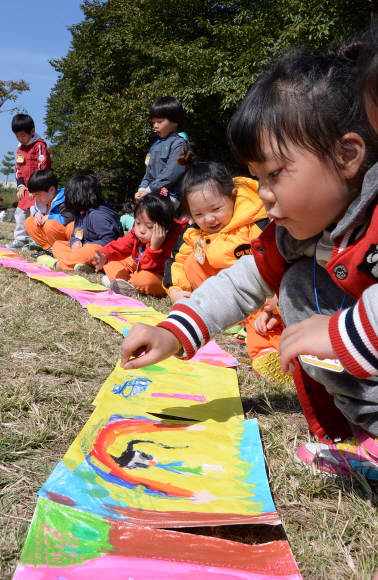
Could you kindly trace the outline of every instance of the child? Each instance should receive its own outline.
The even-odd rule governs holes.
[[[167,190],[175,209],[179,206],[181,195],[181,183],[185,168],[176,162],[188,138],[185,132],[180,132],[184,121],[185,115],[180,101],[174,97],[166,96],[156,100],[151,107],[149,114],[152,121],[154,130],[159,137],[152,145],[146,157],[145,162],[147,170],[134,198],[138,201],[144,195],[148,193],[159,193],[163,189]]]
[[[68,241],[72,234],[74,222],[74,215],[65,208],[65,189],[57,189],[58,183],[57,178],[53,171],[46,169],[42,169],[34,172],[30,177],[28,186],[30,192],[35,195],[35,203],[30,209],[31,216],[25,222],[25,228],[30,237],[41,247],[45,250],[50,250],[54,242],[58,240]]]
[[[134,224],[134,208],[131,202],[125,202],[122,206],[122,215],[120,216],[120,220],[124,231],[129,232],[131,231]]]
[[[200,162],[188,145],[178,159],[178,163],[188,168],[182,183],[182,205],[185,212],[192,217],[194,223],[186,228],[181,234],[172,253],[172,257],[168,258],[164,274],[163,284],[173,302],[188,296],[208,278],[229,267],[244,255],[251,253],[251,239],[257,237],[269,222],[263,204],[257,194],[258,183],[248,178],[238,177],[233,180],[225,167],[215,162]],[[277,328],[262,336],[256,333],[253,327],[258,312],[246,321],[247,337],[247,350],[252,359],[261,351],[268,348],[277,350],[281,333]]]
[[[52,247],[53,258],[49,256],[40,256],[37,260],[51,268],[63,270],[72,270],[86,272],[94,272],[93,268],[90,266],[94,250],[101,248],[111,241],[123,236],[123,230],[117,214],[112,209],[105,207],[105,201],[102,195],[100,182],[92,175],[78,175],[69,180],[65,189],[65,208],[74,214],[74,223],[72,235],[69,241],[57,240]]]
[[[19,142],[19,146],[17,150],[16,167],[17,196],[19,200],[15,215],[16,227],[14,233],[14,241],[5,246],[11,249],[29,250],[28,235],[24,225],[26,220],[30,214],[30,208],[33,204],[33,195],[28,189],[29,178],[34,171],[38,169],[51,169],[51,165],[50,154],[47,148],[46,143],[40,136],[35,133],[35,127],[33,119],[29,115],[23,114],[16,114],[12,121],[12,130]]]
[[[169,198],[158,195],[149,194],[141,198],[135,209],[135,224],[133,229],[123,238],[108,244],[100,250],[96,250],[96,255],[92,258],[97,272],[103,268],[106,274],[103,279],[104,285],[114,291],[124,295],[130,295],[138,291],[156,296],[166,295],[162,285],[163,274],[165,264],[181,232],[187,226],[188,220],[180,221],[174,219],[174,208]]]
[[[323,443],[306,443],[296,451],[296,460],[330,473],[349,474],[350,466],[360,470],[370,479],[378,479],[378,326],[376,313],[377,273],[375,258],[378,214],[378,153],[365,122],[353,98],[352,83],[355,76],[355,64],[347,60],[306,54],[284,58],[260,76],[235,114],[229,128],[229,144],[240,163],[248,164],[251,174],[259,178],[259,195],[272,222],[257,240],[252,241],[253,255],[241,258],[234,266],[209,279],[189,297],[175,304],[169,317],[155,328],[136,324],[123,342],[121,367],[131,369],[155,363],[175,353],[188,358],[213,335],[259,308],[266,298],[279,291],[279,306],[286,328],[282,336],[280,350],[282,371],[293,371],[298,395],[311,430]],[[147,353],[131,362],[131,355]]]

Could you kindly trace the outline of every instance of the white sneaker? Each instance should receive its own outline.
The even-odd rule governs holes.
[[[88,273],[94,273],[95,271],[95,270],[92,266],[85,264],[76,264],[74,267],[74,271],[79,272]]]
[[[135,287],[127,281],[123,279],[115,279],[111,282],[110,287],[110,289],[116,293],[126,296],[130,296],[136,293],[137,291]]]
[[[109,276],[104,275],[101,280],[101,283],[108,289],[110,289],[111,283],[111,282],[108,277]]]

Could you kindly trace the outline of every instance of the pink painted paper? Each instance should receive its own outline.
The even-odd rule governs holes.
[[[215,342],[211,340],[203,347],[198,350],[196,354],[190,361],[200,362],[216,366],[223,367],[235,367],[239,365],[239,363],[236,358],[224,350]]]
[[[147,307],[142,302],[130,297],[120,295],[112,291],[105,291],[97,293],[91,291],[64,289],[59,289],[64,293],[68,295],[79,302],[82,307],[86,308],[88,304],[93,304],[99,306],[110,306],[133,307],[138,307],[142,308]]]

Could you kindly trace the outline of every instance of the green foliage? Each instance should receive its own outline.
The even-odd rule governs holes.
[[[63,182],[77,172],[95,172],[108,188],[132,195],[144,171],[143,159],[153,138],[148,112],[153,101],[160,96],[173,95],[181,100],[187,115],[186,130],[202,158],[218,160],[233,164],[226,142],[226,128],[232,113],[245,95],[252,82],[261,69],[279,50],[291,45],[308,45],[323,49],[361,30],[368,24],[376,6],[377,0],[292,0],[288,2],[273,0],[244,0],[219,2],[204,0],[83,0],[84,20],[71,28],[72,44],[66,57],[50,62],[60,76],[48,100],[46,123],[54,157],[54,167]]]
[[[19,81],[0,81],[0,109],[7,100],[15,101],[22,92],[29,90],[29,84],[23,80]],[[12,109],[13,111],[17,109]]]
[[[15,169],[15,157],[14,152],[10,151],[9,151],[4,155],[0,169],[0,173],[4,174],[7,178],[7,183],[8,181],[9,175],[13,174]]]

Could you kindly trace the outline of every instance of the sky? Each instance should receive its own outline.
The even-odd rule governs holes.
[[[46,113],[45,109],[50,92],[57,79],[57,74],[48,61],[52,59],[60,58],[66,55],[70,47],[71,37],[68,27],[83,20],[84,16],[80,8],[81,0],[17,0],[17,2],[8,2],[1,0],[0,68],[0,79],[17,81],[22,79],[30,84],[30,91],[22,93],[15,102],[7,101],[0,110],[0,164],[5,154],[9,151],[17,151],[17,141],[11,130],[12,113],[6,111],[15,106],[26,110],[34,120],[37,133],[44,137],[46,128],[43,121]],[[6,180],[5,176],[0,173],[0,180]],[[14,176],[10,176],[9,180],[14,180]]]

